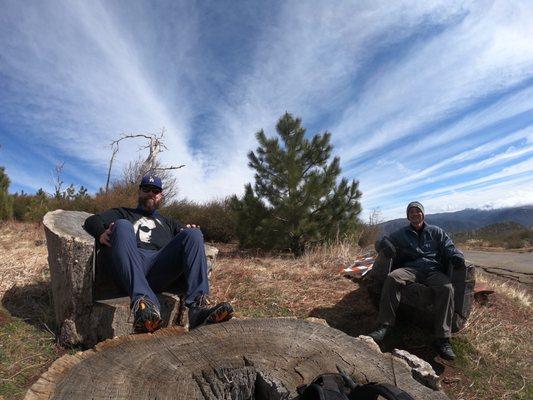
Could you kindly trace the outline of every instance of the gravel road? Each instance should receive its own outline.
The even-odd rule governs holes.
[[[464,251],[467,261],[478,266],[482,267],[485,271],[516,280],[522,283],[529,284],[533,284],[533,252],[520,253],[512,252],[500,252],[469,250]]]

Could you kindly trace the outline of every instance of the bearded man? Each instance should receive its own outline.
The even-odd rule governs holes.
[[[402,289],[411,282],[416,282],[424,284],[430,287],[434,293],[435,299],[434,333],[436,338],[434,345],[439,354],[446,359],[454,359],[455,355],[450,344],[452,319],[454,311],[454,290],[449,276],[445,274],[445,263],[450,262],[452,266],[464,266],[464,255],[456,247],[448,235],[439,227],[425,223],[424,216],[424,207],[417,201],[409,203],[406,212],[410,224],[384,238],[376,244],[376,249],[383,252],[388,257],[393,259],[393,269],[388,275],[384,283],[381,295],[378,319],[379,325],[378,329],[369,335],[377,342],[382,341],[395,322],[397,309],[401,299]]]
[[[153,332],[161,327],[160,304],[156,294],[178,284],[182,287],[185,294],[185,303],[188,308],[189,328],[193,329],[201,325],[226,321],[233,317],[233,308],[229,303],[224,302],[208,308],[206,297],[209,292],[209,285],[203,236],[199,228],[194,225],[183,225],[179,221],[162,215],[157,211],[163,200],[163,187],[161,179],[154,175],[146,175],[140,182],[138,194],[138,204],[136,208],[114,208],[87,218],[83,226],[97,241],[100,245],[108,248],[110,273],[119,289],[130,296],[131,301],[130,306],[134,315],[133,329],[135,333]]]

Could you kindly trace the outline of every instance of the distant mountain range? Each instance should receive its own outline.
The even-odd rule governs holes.
[[[455,212],[431,214],[426,215],[425,218],[427,223],[439,226],[448,232],[454,233],[478,229],[490,225],[505,222],[514,222],[531,229],[533,226],[533,205],[488,210],[472,209],[467,209]],[[384,222],[379,225],[381,234],[386,235],[408,224],[408,220],[404,218]]]

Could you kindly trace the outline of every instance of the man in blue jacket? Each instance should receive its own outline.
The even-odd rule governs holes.
[[[429,286],[435,294],[435,335],[437,339],[434,344],[441,357],[448,359],[454,359],[455,355],[449,341],[451,334],[451,327],[454,310],[454,294],[453,287],[443,268],[448,261],[453,265],[464,265],[464,256],[455,246],[447,234],[439,227],[426,224],[424,220],[424,208],[420,202],[411,202],[407,207],[407,217],[410,224],[378,242],[378,249],[394,259],[394,264],[400,267],[389,273],[384,283],[380,301],[378,321],[380,325],[377,330],[370,334],[377,342],[382,341],[396,320],[396,312],[400,302],[402,289],[410,282],[418,282]]]
[[[118,287],[131,298],[131,308],[134,315],[133,329],[135,333],[152,332],[160,328],[162,321],[160,311],[161,307],[156,294],[176,285],[182,288],[185,295],[185,303],[189,310],[189,328],[193,329],[201,325],[229,320],[233,314],[232,306],[227,301],[209,308],[206,297],[209,291],[207,272],[207,265],[202,232],[194,225],[182,225],[179,221],[160,215],[157,210],[163,201],[163,186],[160,178],[154,175],[147,175],[142,178],[138,193],[138,204],[136,208],[114,208],[87,218],[84,227],[98,242],[109,259],[108,267],[113,278]]]

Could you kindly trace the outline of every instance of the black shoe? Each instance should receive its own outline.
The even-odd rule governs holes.
[[[230,303],[226,302],[223,302],[211,307],[209,307],[205,296],[200,296],[197,300],[189,306],[188,319],[189,317],[189,331],[203,325],[224,322],[230,320],[233,316],[234,310]]]
[[[433,345],[437,351],[440,356],[444,359],[449,360],[454,360],[456,357],[455,353],[454,353],[449,340],[448,338],[442,338],[434,341]]]
[[[162,322],[161,316],[157,306],[150,300],[146,297],[142,297],[136,300],[132,308],[132,311],[134,315],[133,329],[134,333],[144,333],[153,332],[161,328]]]
[[[373,338],[375,342],[381,342],[389,331],[390,327],[389,325],[381,324],[378,328],[378,329],[368,335],[369,336]]]

